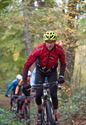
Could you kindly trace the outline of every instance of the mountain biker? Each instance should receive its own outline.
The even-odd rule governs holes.
[[[59,84],[64,83],[64,74],[66,66],[64,50],[63,50],[62,46],[61,46],[55,42],[57,42],[57,34],[53,31],[48,31],[44,34],[43,38],[44,36],[44,42],[36,47],[36,48],[33,49],[28,57],[28,58],[24,66],[23,71],[23,89],[25,89],[26,83],[27,74],[29,69],[34,62],[36,62],[36,69],[35,84],[40,84],[40,80],[43,84],[44,81],[44,78],[47,77],[48,81],[49,82],[53,84],[52,82],[54,82],[58,80]],[[51,98],[52,98],[53,108],[53,112],[56,120],[57,119],[58,119],[59,114],[58,109],[58,105],[57,90],[57,86],[53,86],[50,90]],[[42,102],[41,98],[42,94],[43,94],[42,89],[38,89],[37,91],[36,89],[36,103],[38,107],[38,114],[41,114],[42,110]],[[59,75],[57,79],[57,72],[58,62],[59,60],[60,68]]]
[[[14,95],[15,93],[16,85],[17,87],[18,83],[22,78],[23,77],[19,74],[15,77],[17,78],[13,80],[9,85],[6,90],[5,95],[6,96],[8,97],[8,94],[10,90],[12,90],[11,95]]]
[[[22,106],[24,102],[25,97],[24,94],[27,96],[31,95],[30,94],[30,89],[29,91],[30,85],[31,71],[29,69],[27,77],[27,89],[24,90],[24,93],[22,89],[23,81],[24,80],[20,80],[15,90],[15,96],[16,94],[15,98],[17,99],[17,111],[16,113],[17,115],[20,109],[21,112]],[[20,116],[21,114],[20,118],[23,114],[21,113]],[[18,98],[18,95],[22,95],[20,96]]]
[[[19,81],[22,79],[22,75],[18,74],[16,77],[16,79],[15,79],[11,82],[6,90],[5,95],[7,98],[8,96],[8,94],[10,90],[12,90],[11,93],[11,99],[10,104],[12,108],[12,105],[13,95],[15,95],[15,91],[16,87],[17,86]]]
[[[15,94],[18,95],[22,93],[22,89],[21,89],[23,84],[23,80],[22,79],[18,82],[18,86],[17,84],[15,91]],[[29,69],[27,77],[27,85],[31,85],[30,84],[31,72]],[[26,93],[27,95],[29,94],[27,93]],[[28,87],[29,86],[27,86],[27,87]]]

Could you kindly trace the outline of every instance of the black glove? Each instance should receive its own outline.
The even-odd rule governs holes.
[[[12,97],[16,99],[18,98],[18,94],[16,94]]]
[[[59,76],[58,81],[59,84],[61,84],[65,82],[64,77],[65,76]]]
[[[5,97],[8,97],[8,94],[5,94]]]
[[[23,85],[22,90],[25,95],[28,96],[30,95],[30,91],[31,85]]]
[[[22,89],[25,90],[27,90],[31,88],[31,85],[26,85],[28,84],[24,85],[23,85]]]

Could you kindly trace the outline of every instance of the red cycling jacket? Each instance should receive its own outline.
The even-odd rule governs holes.
[[[54,48],[50,51],[46,48],[46,44],[44,43],[41,44],[37,47],[32,50],[24,66],[23,73],[23,77],[24,81],[25,81],[27,77],[27,73],[32,64],[38,59],[38,62],[41,67],[42,68],[46,67],[47,69],[51,69],[52,67],[56,67],[58,64],[58,59],[60,62],[60,75],[64,75],[65,67],[66,67],[65,58],[64,51],[62,47],[60,45],[56,44],[55,44]]]

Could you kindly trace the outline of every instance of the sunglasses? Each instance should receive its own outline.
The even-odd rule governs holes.
[[[55,40],[45,40],[46,43],[55,43],[57,41]]]

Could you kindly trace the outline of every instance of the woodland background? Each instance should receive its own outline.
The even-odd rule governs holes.
[[[11,81],[15,78],[18,73],[22,73],[23,66],[26,60],[28,55],[32,49],[42,41],[43,41],[43,34],[48,30],[53,30],[57,33],[58,37],[58,43],[62,45],[64,48],[66,56],[67,65],[65,77],[66,79],[66,83],[69,87],[70,88],[70,92],[65,94],[64,92],[60,93],[63,100],[68,99],[67,105],[69,106],[71,116],[75,116],[77,114],[82,118],[86,112],[86,0],[0,0],[0,92],[3,96],[4,95],[5,90]],[[65,113],[69,112],[63,104],[64,100],[63,102],[61,101],[63,108],[61,108],[62,112]],[[6,123],[4,122],[3,121],[3,125]],[[70,121],[72,122],[72,117]],[[71,125],[72,123],[68,124]],[[68,94],[71,93],[73,94]]]

